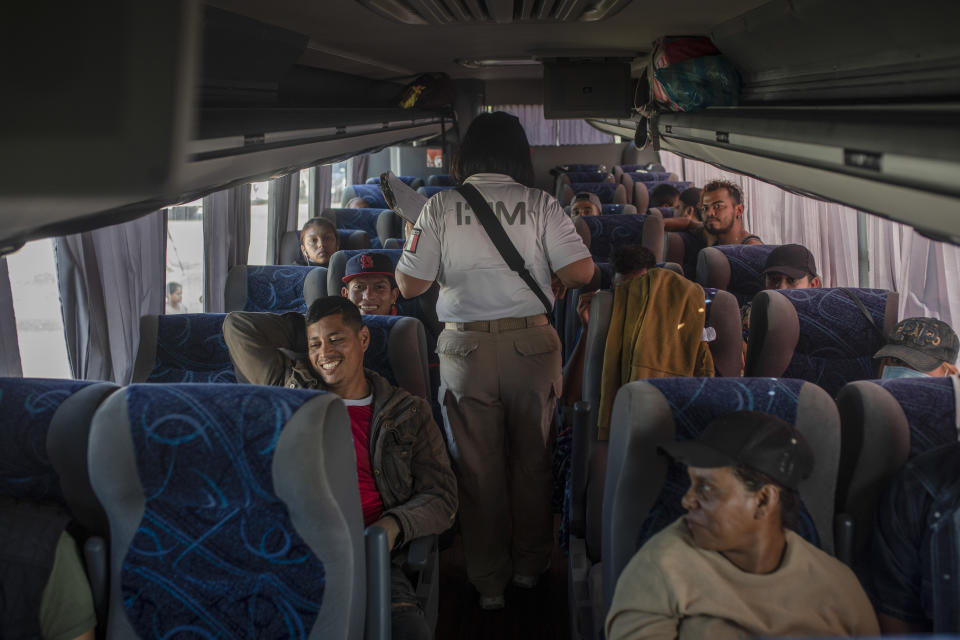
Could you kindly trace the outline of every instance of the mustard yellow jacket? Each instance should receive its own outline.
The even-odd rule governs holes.
[[[611,412],[616,392],[624,383],[643,378],[714,376],[714,366],[708,345],[701,339],[705,323],[705,297],[702,287],[669,270],[659,268],[624,283],[616,288],[604,354],[598,427],[599,440],[608,440]]]

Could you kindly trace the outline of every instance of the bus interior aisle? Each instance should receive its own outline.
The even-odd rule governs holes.
[[[960,38],[957,0],[687,0],[678,3],[629,0],[183,0],[70,3],[15,2],[4,15],[4,97],[0,104],[0,602],[0,637],[93,640],[223,638],[305,640],[643,640],[649,637],[873,637],[898,633],[960,638]]]
[[[467,578],[461,538],[457,534],[449,548],[440,553],[440,591],[442,595],[436,629],[437,640],[501,638],[505,640],[520,639],[564,640],[571,638],[567,578],[567,560],[559,546],[554,548],[550,568],[535,589],[526,589],[515,586],[508,587],[506,594],[510,604],[500,611],[484,611],[476,606],[475,590]],[[560,528],[560,515],[555,518],[555,533]]]

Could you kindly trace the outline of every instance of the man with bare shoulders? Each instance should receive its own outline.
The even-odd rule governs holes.
[[[732,182],[721,180],[713,180],[703,187],[701,198],[701,211],[710,246],[717,245],[746,244],[764,244],[760,238],[746,230],[743,219],[745,209],[741,189]]]

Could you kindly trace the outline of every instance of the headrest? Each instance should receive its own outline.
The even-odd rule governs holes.
[[[384,198],[381,190],[378,184],[365,184],[361,185],[353,185],[347,186],[344,190],[341,204],[344,208],[354,198],[363,198],[371,208],[385,209],[389,208]]]
[[[363,324],[367,327],[371,337],[370,343],[364,357],[364,366],[386,378],[392,385],[402,387],[412,394],[430,400],[430,383],[426,337],[422,323],[415,318],[400,316],[375,316],[367,315],[362,317]]]
[[[628,169],[628,167],[635,167],[638,165],[628,165],[620,167],[623,169],[623,175],[628,177],[634,182],[657,182],[668,181],[673,174],[666,172],[661,172],[641,171],[633,169]]]
[[[358,209],[342,208],[328,208],[321,213],[321,217],[328,219],[337,227],[338,231],[352,230],[361,230],[367,233],[371,248],[382,248],[377,231],[378,220],[384,210],[365,208]]]
[[[448,190],[454,189],[457,187],[453,185],[448,185],[446,186],[424,186],[417,189],[417,192],[426,197],[430,198],[437,193]]]
[[[250,266],[242,265],[231,268],[228,274],[226,289],[226,307],[228,311],[237,310],[282,313],[290,311],[305,312],[306,306],[303,296],[303,282],[307,275],[314,267],[286,265]]]
[[[95,383],[87,381],[23,378],[0,378],[0,468],[0,495],[39,501],[52,501],[63,504],[64,498],[59,477],[49,457],[47,442],[50,427],[56,413],[69,397]]]
[[[190,314],[146,316],[141,323],[141,332],[155,332],[153,365],[143,382],[158,383],[162,382],[197,383],[236,383],[237,379],[231,359],[223,337],[223,322],[226,314]],[[140,365],[141,357],[150,357],[139,353],[136,364]],[[145,344],[142,337],[141,345]]]
[[[637,214],[637,210],[633,205],[627,204],[603,204],[601,207],[601,215],[633,214]]]
[[[397,179],[413,189],[416,189],[423,185],[423,181],[421,178],[413,176],[397,176]],[[365,182],[366,185],[380,185],[380,176],[369,177]]]
[[[335,511],[335,500],[325,482],[330,479],[320,449],[330,431],[348,429],[345,411],[336,399],[320,391],[241,385],[132,385],[123,390],[121,416],[125,411],[135,473],[142,506],[130,538],[121,542],[122,568],[116,572],[128,620],[138,635],[170,636],[187,623],[202,636],[218,630],[232,636],[245,635],[252,629],[265,636],[286,636],[294,624],[307,635],[317,619],[324,601],[327,563],[336,565],[338,558],[321,559],[306,538],[315,544],[318,514],[299,502],[288,486],[291,467],[296,470],[304,492],[312,493],[321,515],[331,519],[347,538],[353,512]],[[314,438],[302,437],[302,428],[293,429],[294,415],[310,406]],[[313,460],[312,466],[290,454],[300,451]],[[256,594],[255,601],[230,595]],[[346,544],[328,552],[345,553]],[[295,442],[286,437],[289,428]]]
[[[750,320],[750,333],[745,376],[782,376],[812,381],[834,396],[848,381],[875,379],[877,364],[872,355],[885,343],[885,336],[896,322],[897,294],[880,289],[798,289],[794,290],[763,290],[754,297]],[[869,322],[860,305],[871,316]]]
[[[446,174],[433,174],[426,177],[426,186],[456,186],[456,180],[452,175]],[[410,185],[413,189],[419,188]]]
[[[943,445],[958,441],[957,405],[953,381],[948,377],[925,377],[882,380],[872,381],[893,396],[902,409],[909,425],[910,435],[909,459]]]
[[[624,243],[639,243],[652,251],[658,262],[662,259],[663,245],[663,221],[658,214],[615,214],[602,216],[580,217],[575,220],[576,229],[596,260],[604,261],[612,254],[614,245]]]
[[[714,328],[717,338],[708,343],[713,359],[716,375],[724,377],[740,377],[743,353],[740,310],[735,297],[728,292],[711,288],[705,288],[706,316],[706,326]]]
[[[651,406],[646,421],[655,421],[674,426],[676,440],[694,440],[712,420],[738,410],[748,409],[772,414],[795,426],[807,435],[803,427],[825,422],[822,417],[809,414],[801,418],[798,414],[798,403],[805,381],[788,379],[680,378],[647,379],[641,383],[655,387],[666,401],[665,405]],[[683,465],[668,460],[667,473],[660,493],[640,527],[637,543],[637,547],[684,513],[680,501],[690,484]],[[810,514],[805,509],[798,532],[809,541],[819,546],[821,538]],[[836,436],[839,446],[839,421],[831,400],[819,391],[807,385],[810,393],[828,409],[832,409],[833,424],[827,425]],[[622,406],[614,408],[612,432],[620,426],[626,417]],[[831,486],[828,513],[817,514],[829,531],[832,515],[832,490]],[[814,470],[815,475],[829,470],[829,462],[820,461],[821,467]],[[812,478],[806,482],[816,483],[820,478]],[[810,442],[811,447],[817,452],[816,442]],[[806,496],[801,486],[801,495]]]
[[[659,212],[664,219],[674,218],[676,214],[676,211],[674,207],[652,207],[651,209]]]
[[[697,257],[696,279],[702,286],[722,289],[733,293],[741,306],[750,301],[756,293],[763,289],[762,271],[767,258],[778,245],[719,245],[702,249]]]
[[[603,204],[627,204],[626,191],[621,185],[605,182],[599,183],[573,183],[564,187],[562,199],[562,204],[569,204],[572,200],[575,194],[581,192],[588,192],[596,194],[600,199]]]
[[[612,174],[597,171],[599,172],[568,172],[561,175],[561,180],[564,184],[581,183],[615,182]]]
[[[372,243],[370,237],[365,230],[343,229],[338,229],[339,248],[355,250],[370,248]]]
[[[382,211],[378,217],[376,224],[376,234],[380,241],[381,248],[396,248],[386,246],[387,241],[394,238],[402,238],[404,231],[404,222],[402,218],[392,211]]]
[[[581,172],[606,172],[606,166],[598,164],[565,164],[563,165],[559,165],[554,169],[558,173]]]

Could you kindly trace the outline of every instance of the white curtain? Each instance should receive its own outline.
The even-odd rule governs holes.
[[[279,258],[283,235],[287,232],[297,230],[298,222],[299,196],[299,171],[283,176],[270,182],[268,201],[268,229],[267,264],[276,264]]]
[[[166,214],[161,211],[125,223],[55,239],[55,253],[68,357],[74,378],[112,381],[122,385],[130,382],[139,341],[139,323],[142,315],[163,313],[165,293]]]
[[[321,165],[313,168],[313,187],[311,195],[311,216],[319,216],[324,209],[331,207],[332,181],[332,165]]]
[[[22,370],[13,300],[6,258],[0,258],[0,377],[22,377]]]
[[[246,264],[248,259],[251,229],[250,206],[251,198],[250,193],[251,187],[248,183],[214,193],[203,199],[203,224],[204,264],[203,274],[204,290],[204,308],[206,312],[215,313],[225,312],[225,286],[229,269],[234,266]]]
[[[866,235],[869,264],[869,282],[859,283],[857,211],[848,207],[793,194],[753,178],[723,171],[707,163],[686,159],[671,153],[660,151],[661,162],[666,169],[699,187],[714,179],[728,179],[741,186],[746,206],[745,220],[748,231],[759,235],[767,244],[800,243],[814,253],[825,287],[869,287],[893,290],[900,294],[899,318],[915,316],[936,317],[956,328],[960,323],[960,297],[956,293],[960,277],[960,247],[927,239],[909,227],[872,215],[866,215]],[[952,285],[954,296],[948,295]]]
[[[504,111],[517,117],[526,132],[529,143],[533,146],[596,144],[612,143],[614,139],[612,135],[604,133],[594,128],[581,119],[547,120],[544,117],[543,105],[498,105],[489,107],[494,111]]]

